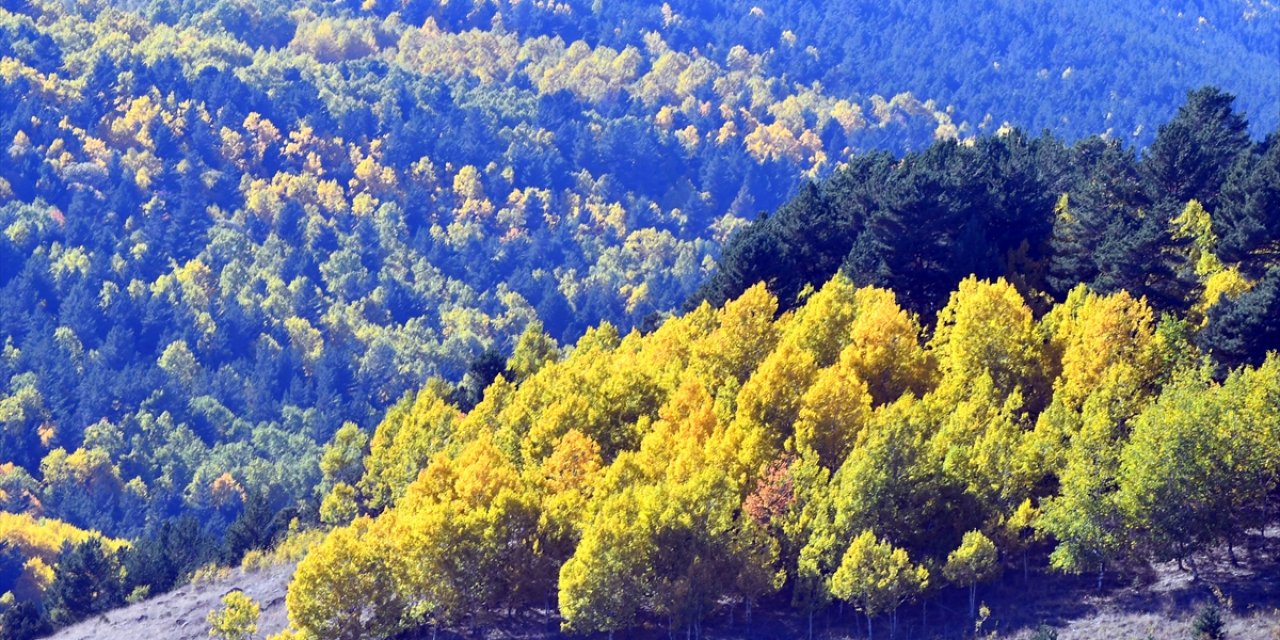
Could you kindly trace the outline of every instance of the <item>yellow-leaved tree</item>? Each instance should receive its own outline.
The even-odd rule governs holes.
[[[912,564],[906,550],[894,547],[890,542],[877,539],[872,530],[865,530],[849,544],[842,557],[839,566],[830,579],[830,587],[832,595],[853,605],[864,613],[867,622],[868,638],[873,637],[873,617],[885,613],[891,613],[893,617],[891,636],[896,634],[896,613],[901,604],[923,591],[928,586],[929,572],[925,567]]]

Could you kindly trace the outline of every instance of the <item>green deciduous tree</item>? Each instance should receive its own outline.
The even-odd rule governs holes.
[[[221,608],[210,611],[206,619],[209,626],[209,636],[221,640],[250,640],[257,631],[260,612],[259,604],[243,592],[237,590],[223,595]]]
[[[980,531],[970,531],[965,533],[960,546],[948,555],[942,570],[943,576],[953,584],[969,589],[969,614],[972,619],[976,614],[976,590],[978,584],[993,579],[1000,572],[999,555],[994,543]]]
[[[913,565],[905,550],[893,547],[888,541],[879,541],[871,530],[865,530],[850,543],[830,581],[831,592],[835,597],[849,602],[865,613],[868,626],[868,636],[872,636],[872,618],[883,613],[894,613],[896,631],[896,611],[900,605],[922,591],[928,585],[929,573],[925,567]]]

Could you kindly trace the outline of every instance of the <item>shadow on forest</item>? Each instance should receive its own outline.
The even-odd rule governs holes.
[[[979,587],[978,599],[991,612],[980,628],[983,635],[994,632],[1000,637],[1027,637],[1042,625],[1056,628],[1104,613],[1149,614],[1170,618],[1187,618],[1209,600],[1219,599],[1237,614],[1280,607],[1280,531],[1271,531],[1266,539],[1256,535],[1237,551],[1239,565],[1232,565],[1225,549],[1197,557],[1198,578],[1193,578],[1188,565],[1181,568],[1174,562],[1106,574],[1099,590],[1097,574],[1076,576],[1041,570],[1008,569],[1000,581]],[[898,612],[897,639],[933,638],[946,640],[972,637],[975,625],[968,613],[967,591],[950,587],[932,595],[927,602],[906,604]],[[724,609],[703,623],[700,637],[746,640],[808,637],[808,620],[790,609],[785,598],[780,596],[759,604],[750,623],[744,622],[742,609]],[[423,629],[400,635],[397,640],[500,638],[556,639],[575,638],[604,639],[608,634],[576,636],[558,632],[559,617],[540,610],[518,613],[490,628],[466,632]],[[850,607],[836,604],[813,616],[813,638],[825,640],[841,640],[867,637],[865,618]],[[669,629],[658,619],[647,619],[640,628],[614,633],[614,639],[691,639],[695,636],[688,628]],[[874,639],[890,639],[890,618],[884,615],[874,621]],[[1047,559],[1040,557],[1031,562],[1043,565]]]

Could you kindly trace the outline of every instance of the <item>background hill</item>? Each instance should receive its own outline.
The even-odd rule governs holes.
[[[965,2],[925,9],[918,3],[780,2],[298,2],[226,0],[3,0],[0,7],[0,502],[5,509],[137,542],[129,551],[83,549],[68,566],[46,544],[40,562],[6,542],[0,591],[24,591],[28,600],[62,588],[73,564],[127,575],[122,586],[72,616],[114,605],[136,589],[166,590],[208,560],[230,563],[299,522],[314,523],[344,461],[394,404],[429,383],[459,412],[473,407],[526,335],[548,355],[600,323],[649,330],[694,294],[723,302],[751,282],[705,296],[724,246],[764,210],[807,210],[805,181],[840,184],[844,164],[885,168],[908,151],[962,168],[1004,161],[960,149],[994,149],[1025,137],[994,137],[1004,123],[1061,136],[1043,148],[1109,149],[1106,161],[1131,166],[1192,88],[1214,83],[1237,96],[1225,148],[1246,154],[1233,180],[1234,156],[1205,164],[1255,220],[1268,209],[1274,144],[1253,144],[1280,119],[1274,69],[1275,6],[1268,2],[1221,3],[1211,7]],[[1240,271],[1263,287],[1234,307],[1237,351],[1255,355],[1252,327],[1269,312],[1275,280]],[[1230,265],[1265,265],[1270,238],[1264,226],[1222,239],[1245,253],[1224,256]],[[850,253],[842,245],[782,299],[786,309],[807,284],[821,284]],[[940,277],[921,298],[902,292],[912,311],[936,307],[954,283]],[[981,257],[984,276],[1018,244],[1010,234]],[[1040,189],[1020,219],[1046,221],[1049,189]],[[1066,275],[1053,296],[1095,276],[1086,269]],[[1061,185],[1038,175],[1035,188]],[[1244,285],[1218,280],[1233,295]]]

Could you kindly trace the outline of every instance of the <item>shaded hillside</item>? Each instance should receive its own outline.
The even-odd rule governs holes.
[[[142,640],[151,638],[173,640],[206,640],[210,637],[206,617],[209,612],[221,606],[221,598],[230,591],[240,590],[260,604],[263,610],[254,638],[263,638],[277,633],[287,627],[287,613],[284,606],[285,588],[293,572],[292,564],[253,571],[231,570],[229,576],[199,581],[138,603],[119,608],[63,629],[48,637],[54,640]]]
[[[1233,604],[1225,613],[1227,636],[1233,640],[1272,640],[1280,629],[1280,588],[1275,570],[1276,554],[1261,549],[1243,567],[1222,569],[1196,584],[1172,563],[1163,565],[1135,580],[1110,582],[1102,592],[1096,589],[1092,577],[1075,578],[1037,572],[1027,581],[1015,570],[985,593],[983,599],[992,612],[984,628],[1003,638],[1027,640],[1043,627],[1057,630],[1059,640],[1092,640],[1103,637],[1136,638],[1185,638],[1196,614],[1216,598],[1215,589]],[[203,640],[208,637],[203,618],[227,591],[239,588],[263,606],[257,638],[264,638],[287,627],[283,594],[293,567],[279,567],[247,574],[236,571],[231,578],[202,581],[65,629],[49,637],[53,640],[133,640],[162,637],[177,640]],[[917,607],[902,612],[899,637],[947,639],[964,637],[971,624],[959,614],[964,605],[962,593],[935,605],[931,611]],[[755,612],[752,623],[724,618],[708,620],[707,637],[746,640],[804,635],[806,620],[782,610],[765,609]],[[560,619],[533,612],[496,626],[487,636],[546,640],[578,637],[547,630],[556,626]],[[859,637],[866,631],[849,611],[844,616],[832,615],[818,621],[815,637],[826,640]],[[628,635],[634,638],[667,638],[665,629]],[[453,637],[446,629],[439,637]],[[878,628],[881,638],[889,630]]]

